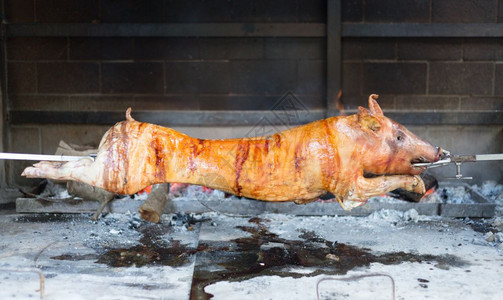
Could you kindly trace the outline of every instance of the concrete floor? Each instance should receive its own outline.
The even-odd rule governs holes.
[[[501,299],[501,287],[503,283],[503,251],[485,240],[482,233],[475,231],[463,221],[437,217],[422,217],[410,212],[381,211],[366,217],[305,217],[276,214],[265,214],[254,217],[246,217],[211,214],[192,216],[164,215],[161,224],[150,224],[142,221],[134,214],[109,214],[96,222],[90,221],[90,215],[21,215],[5,212],[0,215],[0,299],[31,299],[39,297],[39,276],[33,272],[12,272],[16,269],[38,268],[45,274],[45,299],[207,299],[211,294],[217,299],[316,299],[316,284],[323,278],[338,278],[385,273],[395,279],[397,299]],[[320,299],[391,299],[392,290],[389,277],[366,277],[347,281],[324,281],[319,284]]]

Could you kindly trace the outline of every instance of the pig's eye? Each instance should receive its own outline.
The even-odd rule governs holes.
[[[404,140],[404,136],[400,134],[397,136],[397,140],[399,141],[403,141]]]

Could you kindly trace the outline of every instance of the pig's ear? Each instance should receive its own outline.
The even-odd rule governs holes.
[[[381,125],[379,121],[376,117],[372,115],[370,111],[365,108],[359,106],[358,111],[359,109],[358,116],[358,120],[361,125],[363,129],[367,129],[377,133],[381,127]]]
[[[377,115],[383,115],[383,113],[381,109],[376,100],[379,96],[375,94],[373,94],[369,96],[369,101],[368,99],[370,111],[374,114]]]

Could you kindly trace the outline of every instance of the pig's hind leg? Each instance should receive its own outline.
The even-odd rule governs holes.
[[[42,161],[26,168],[21,175],[30,178],[45,178],[55,180],[75,180],[91,184],[94,180],[93,175],[97,172],[93,172],[93,160],[86,158],[77,161],[65,162],[56,162]]]

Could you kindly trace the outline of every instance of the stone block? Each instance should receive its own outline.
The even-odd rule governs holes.
[[[235,61],[231,62],[232,92],[238,94],[250,94],[261,95],[266,94],[281,95],[288,91],[293,90],[296,84],[296,61],[274,61],[259,61],[255,62],[249,61]]]
[[[446,94],[459,95],[466,94],[487,95],[492,94],[493,71],[494,65],[490,63],[430,63],[429,86],[429,94]]]
[[[137,62],[133,63],[102,63],[102,93],[113,94],[130,93],[134,94],[138,93],[157,94],[163,94],[163,67],[162,63],[152,63]]]
[[[432,22],[439,23],[491,23],[497,21],[498,7],[498,0],[487,0],[483,1],[475,0],[436,0],[432,2]]]
[[[96,63],[75,63],[57,62],[55,63],[38,63],[37,66],[38,72],[37,76],[38,80],[38,91],[41,93],[94,93],[99,92],[99,65]]]
[[[365,19],[366,22],[409,22],[422,23],[429,22],[430,16],[430,0],[404,0],[400,1],[390,0],[366,0],[364,9]]]
[[[14,60],[63,60],[67,58],[67,45],[66,38],[52,37],[13,37],[7,39],[7,53],[9,61]]]
[[[15,63],[8,63],[8,75],[7,82],[8,80],[9,93],[14,94],[32,93],[36,92],[37,88],[36,81],[36,64],[29,62],[17,62]]]
[[[363,95],[372,93],[383,94],[424,94],[426,91],[426,76],[427,68],[425,63],[365,63],[363,66]]]
[[[426,60],[430,61],[439,60],[461,60],[463,53],[462,40],[454,38],[444,38],[440,39],[402,39],[398,40],[398,59],[403,60]]]

